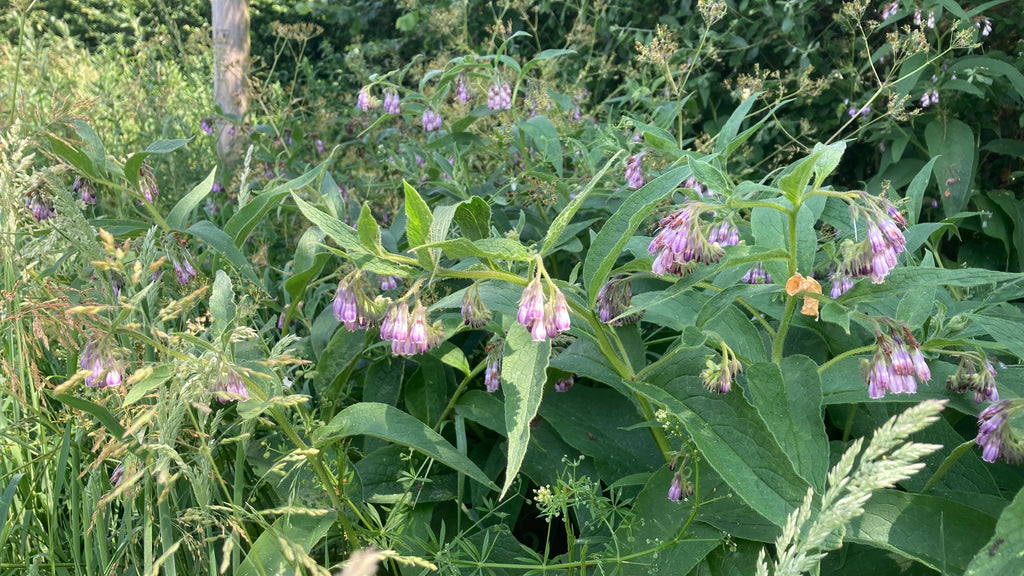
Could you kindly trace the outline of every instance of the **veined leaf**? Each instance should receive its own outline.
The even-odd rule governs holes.
[[[197,207],[210,192],[215,178],[216,170],[215,166],[206,178],[198,184],[187,194],[178,201],[166,218],[166,222],[172,229],[181,231],[186,218],[193,209]]]
[[[493,489],[498,489],[483,472],[470,460],[455,449],[442,437],[414,417],[390,405],[370,402],[363,402],[347,407],[339,413],[326,425],[314,432],[313,438],[317,446],[323,446],[337,439],[358,435],[369,435],[413,448]]]
[[[516,322],[508,332],[503,361],[501,375],[505,397],[505,420],[508,433],[508,459],[505,479],[499,499],[503,498],[513,483],[525,456],[530,436],[530,421],[536,416],[541,400],[551,348],[551,339],[546,339],[542,342],[534,342],[526,328]]]

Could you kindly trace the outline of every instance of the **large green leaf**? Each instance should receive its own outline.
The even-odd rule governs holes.
[[[279,518],[257,538],[236,572],[237,576],[258,576],[283,574],[299,574],[303,573],[295,558],[292,549],[286,552],[281,541],[282,539],[308,553],[325,536],[337,517],[338,511],[330,510],[320,515],[300,514],[287,514]]]
[[[517,323],[508,332],[504,352],[501,375],[505,401],[505,420],[508,433],[508,459],[505,480],[499,498],[503,498],[513,483],[524,458],[530,438],[530,422],[536,416],[541,400],[551,348],[551,339],[545,339],[542,343],[533,341],[528,330]]]
[[[846,539],[879,547],[918,561],[945,574],[962,574],[977,551],[988,541],[995,528],[995,519],[973,508],[944,498],[889,490],[881,490],[874,493],[864,507],[865,513],[851,522],[846,534]]]
[[[428,242],[433,218],[430,208],[413,186],[403,180],[405,193],[406,233],[407,239],[410,249],[415,249]]]
[[[762,92],[758,92],[750,95],[742,102],[730,116],[720,131],[716,138],[714,149],[714,153],[723,153],[729,150],[735,149],[735,146],[730,146],[736,138],[743,121],[753,105]]]
[[[530,261],[532,257],[527,250],[520,242],[507,238],[486,238],[474,241],[464,238],[457,238],[435,243],[423,245],[432,249],[436,248],[442,250],[448,258],[459,259],[473,257],[502,260],[521,261]]]
[[[607,221],[592,242],[584,263],[583,278],[587,288],[589,306],[593,307],[598,293],[626,244],[643,221],[663,199],[675,190],[682,181],[691,174],[690,167],[683,165],[670,170],[631,194]]]
[[[68,406],[91,414],[106,428],[107,432],[115,438],[119,439],[124,436],[125,430],[117,418],[105,407],[99,405],[87,400],[64,394],[53,395],[53,398]]]
[[[469,199],[458,204],[453,217],[463,237],[473,241],[488,238],[490,234],[491,209],[487,202],[476,195]]]
[[[351,252],[355,254],[366,253],[360,242],[357,231],[350,226],[331,216],[303,200],[297,195],[293,193],[293,198],[303,215],[319,228],[347,252]]]
[[[910,201],[910,205],[908,209],[908,223],[912,226],[918,223],[922,206],[924,193],[930,180],[934,165],[939,157],[934,157],[925,164],[909,184],[905,195]]]
[[[219,339],[231,325],[235,318],[236,310],[234,299],[234,293],[230,277],[222,270],[217,270],[210,299],[211,326],[210,330],[214,339]]]
[[[758,513],[779,526],[784,524],[789,513],[801,504],[809,484],[797,474],[787,456],[755,409],[749,404],[740,389],[724,394],[709,393],[703,388],[699,376],[707,350],[698,348],[681,352],[670,362],[653,370],[646,380],[651,383],[629,383],[636,391],[665,406],[668,411],[680,419],[703,456],[740,498]]]
[[[366,342],[366,335],[364,331],[350,331],[340,326],[334,332],[316,365],[316,369],[313,380],[316,389],[323,390],[331,386],[350,364],[360,357]]]
[[[613,544],[609,546],[608,555],[613,558],[649,550],[655,551],[618,565],[607,572],[627,576],[677,576],[686,574],[710,552],[719,546],[724,534],[700,522],[692,522],[679,542],[660,550],[659,545],[673,540],[679,536],[687,521],[693,503],[692,499],[672,503],[666,497],[674,473],[664,466],[652,476],[639,495],[632,509],[633,521],[625,523],[617,529]],[[712,496],[702,491],[704,498]]]
[[[787,356],[780,365],[764,362],[752,365],[747,371],[748,385],[755,409],[767,425],[768,429],[789,459],[798,474],[820,493],[824,491],[825,480],[829,465],[829,452],[828,439],[821,416],[822,392],[816,364],[805,355]]]
[[[323,446],[338,439],[357,435],[369,435],[413,448],[493,489],[498,489],[483,472],[470,460],[460,453],[443,438],[414,417],[390,405],[370,402],[363,402],[347,407],[339,413],[327,424],[314,432],[313,438],[317,446]]]
[[[256,275],[246,257],[233,242],[230,237],[210,221],[204,220],[189,227],[185,232],[201,239],[213,249],[226,257],[228,261],[248,279],[262,289],[262,283]]]
[[[214,167],[206,178],[198,184],[187,194],[178,201],[166,218],[166,223],[174,230],[181,230],[189,213],[199,205],[206,196],[210,193],[216,174],[216,167]]]
[[[1021,274],[974,268],[954,268],[900,267],[891,271],[883,283],[859,282],[843,296],[843,303],[849,306],[855,302],[888,299],[895,299],[908,291],[930,286],[943,286],[972,287],[1011,281],[1020,281]]]
[[[939,188],[945,215],[949,217],[960,212],[966,208],[968,202],[975,169],[976,155],[974,134],[970,126],[955,118],[941,116],[931,121],[925,129],[925,134],[929,155],[937,158],[932,169]]]
[[[231,237],[237,246],[241,246],[269,211],[279,206],[283,200],[288,194],[313,182],[322,172],[327,163],[322,163],[298,177],[276,186],[253,197],[231,217],[224,227],[225,232]]]
[[[990,539],[975,555],[967,567],[966,576],[1001,576],[1015,574],[1024,574],[1024,489],[1016,495],[1011,504],[1001,514],[996,525],[995,532]]]

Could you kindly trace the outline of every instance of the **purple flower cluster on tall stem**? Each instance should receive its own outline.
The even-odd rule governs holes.
[[[354,274],[342,279],[339,283],[333,303],[333,311],[335,318],[343,324],[347,330],[352,331],[366,329],[376,321],[377,315],[373,304],[366,294],[363,279],[360,274]]]
[[[906,240],[901,228],[906,228],[906,220],[899,211],[885,199],[862,194],[864,206],[855,209],[851,205],[851,210],[864,211],[867,228],[867,238],[859,242],[846,241],[842,248],[844,259],[842,265],[831,275],[832,285],[830,295],[836,299],[852,287],[854,277],[870,276],[872,283],[880,284],[897,264],[897,255],[905,251]]]
[[[171,259],[176,279],[180,286],[184,286],[188,284],[197,276],[197,272],[191,263],[190,259],[187,255],[183,254],[178,257],[172,257]]]
[[[484,382],[487,392],[494,393],[499,389],[501,381],[501,373],[502,361],[504,350],[504,339],[495,336],[487,347],[486,366],[485,371]]]
[[[763,263],[759,262],[753,267],[749,269],[745,275],[741,278],[741,282],[753,285],[766,284],[770,284],[774,281],[771,276],[767,271]]]
[[[661,220],[659,231],[647,249],[655,258],[651,270],[658,275],[673,274],[681,277],[691,272],[697,263],[710,264],[718,262],[724,254],[723,246],[736,244],[739,240],[738,230],[728,221],[722,221],[711,225],[709,234],[705,237],[704,226],[700,218],[701,211],[699,205],[687,202],[681,209]]]
[[[1000,400],[995,380],[997,374],[995,368],[989,360],[983,360],[980,367],[971,357],[963,356],[956,372],[948,377],[946,383],[946,388],[956,393],[973,392],[976,404],[985,401],[994,402]]]
[[[643,170],[643,153],[639,153],[627,157],[625,172],[624,176],[628,187],[634,189],[641,188],[646,182],[645,176]]]
[[[214,119],[211,117],[206,117],[201,120],[200,127],[202,132],[208,135],[212,135],[214,131]]]
[[[25,204],[31,213],[34,219],[39,222],[52,218],[56,215],[52,202],[47,198],[45,198],[40,190],[36,189],[31,189],[26,196]]]
[[[990,405],[980,413],[978,418],[979,432],[976,438],[976,443],[982,447],[982,459],[993,464],[1000,457],[1005,461],[1012,464],[1018,464],[1024,460],[1024,447],[1013,431],[1008,421],[1023,405],[1019,401],[1005,400]]]
[[[488,91],[487,105],[492,110],[510,110],[512,107],[512,90],[508,82],[500,83],[495,82],[490,87]]]
[[[431,108],[427,108],[422,115],[422,125],[425,132],[433,132],[439,130],[442,125],[442,119],[439,113],[438,113]]]
[[[706,198],[708,199],[719,198],[720,196],[698,180],[695,176],[691,176],[684,182],[683,187],[694,190],[700,198]]]
[[[458,76],[455,81],[455,99],[461,103],[466,104],[472,100],[472,95],[470,91],[466,75],[463,73]]]
[[[631,306],[631,282],[628,278],[618,277],[612,277],[600,289],[595,302],[597,314],[601,322],[615,326],[622,326],[640,321],[643,315],[642,311],[624,316],[623,315]]]
[[[138,184],[145,200],[152,204],[158,195],[158,190],[156,181],[152,171],[146,162],[143,162],[139,168],[138,179]]]
[[[96,190],[92,182],[88,179],[81,176],[76,176],[72,188],[73,192],[78,194],[81,201],[89,205],[95,205],[97,202]]]
[[[986,17],[978,17],[975,21],[975,27],[979,30],[982,37],[986,37],[989,36],[993,29],[992,21]]]
[[[233,369],[227,368],[223,373],[219,375],[211,390],[222,405],[230,401],[241,401],[250,399],[250,395],[240,374]]]
[[[534,341],[541,342],[548,338],[553,338],[570,328],[570,319],[567,303],[563,294],[556,286],[550,285],[553,292],[551,299],[546,299],[539,278],[535,278],[524,290],[520,303],[517,315],[517,322],[529,330]]]
[[[357,102],[356,107],[365,112],[369,111],[377,106],[378,102],[376,100],[371,94],[368,86],[364,86],[360,90],[357,96]]]
[[[396,289],[401,281],[402,281],[402,277],[398,276],[392,276],[383,276],[379,279],[379,283],[381,291],[386,291]]]
[[[81,351],[79,366],[82,370],[87,370],[91,373],[84,379],[86,386],[101,388],[118,387],[124,380],[124,366],[113,356],[108,347],[95,340],[90,340]]]
[[[916,393],[918,382],[928,382],[931,378],[931,372],[916,340],[908,330],[904,329],[902,337],[896,336],[889,338],[882,334],[877,335],[875,352],[871,360],[862,360],[862,373],[867,381],[869,397],[876,399],[884,397],[887,392],[895,394],[904,393]]]
[[[386,313],[380,329],[381,339],[392,341],[392,352],[397,355],[407,356],[424,353],[430,349],[439,346],[444,335],[439,323],[429,324],[426,317],[426,310],[418,300],[413,310],[409,313],[409,306],[404,302],[391,304]]]
[[[883,8],[881,13],[881,17],[883,21],[895,16],[899,8],[899,2],[895,1],[887,3]]]
[[[554,387],[555,392],[563,393],[567,392],[574,386],[575,380],[574,375],[569,375],[568,377],[560,379],[555,382]]]
[[[401,113],[400,98],[396,91],[390,90],[386,92],[383,104],[383,109],[385,113],[397,115]]]
[[[480,297],[478,288],[475,283],[464,291],[461,309],[461,313],[464,325],[477,329],[482,328],[490,322],[491,318],[490,310],[485,306]]]

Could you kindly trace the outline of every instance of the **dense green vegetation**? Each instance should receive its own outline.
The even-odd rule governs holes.
[[[210,5],[203,2],[53,0],[13,3],[0,25],[0,574],[542,574],[1012,574],[1022,572],[1022,462],[1024,174],[1024,15],[1013,2],[640,2],[251,2],[250,111],[228,118],[214,105]],[[222,129],[237,135],[238,154],[218,160],[215,143]]]

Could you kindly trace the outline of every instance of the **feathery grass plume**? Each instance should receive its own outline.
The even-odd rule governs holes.
[[[810,488],[801,506],[790,514],[781,534],[776,541],[778,556],[771,571],[765,561],[765,549],[759,554],[757,576],[796,576],[813,570],[830,549],[837,548],[846,525],[864,513],[864,505],[876,490],[889,487],[913,475],[924,466],[922,459],[939,449],[940,445],[910,442],[906,438],[936,421],[945,404],[946,400],[927,400],[892,418],[875,431],[870,444],[861,456],[859,465],[854,473],[854,464],[861,451],[863,438],[855,440],[828,474],[828,487],[818,507],[813,506],[814,491]]]

